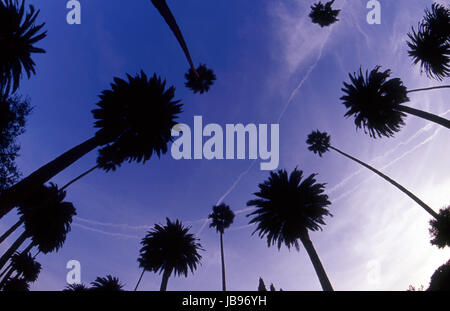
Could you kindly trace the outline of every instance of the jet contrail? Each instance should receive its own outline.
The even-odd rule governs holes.
[[[112,237],[128,239],[140,239],[140,237],[134,235],[130,235],[118,233],[109,232],[93,228],[82,225],[77,223],[73,223],[72,225],[79,228],[90,231],[103,234],[103,235],[107,235]]]

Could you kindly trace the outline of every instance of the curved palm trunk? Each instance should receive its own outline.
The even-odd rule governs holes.
[[[443,126],[449,129],[450,129],[450,120],[441,117],[437,115],[433,114],[420,110],[406,106],[402,105],[398,105],[397,108],[400,111],[414,115]]]
[[[5,240],[17,229],[22,225],[23,221],[21,220],[20,220],[15,224],[7,231],[0,237],[0,244]]]
[[[61,188],[60,191],[64,191],[66,189],[71,185],[84,177],[90,173],[100,167],[97,165],[93,167],[80,175],[72,180]]]
[[[143,269],[143,270],[138,281],[134,290],[135,291],[137,291],[138,287],[139,286],[145,272],[145,269]]]
[[[167,289],[168,281],[171,274],[171,271],[169,270],[165,270],[163,274],[163,276],[161,284],[160,291],[166,291]]]
[[[30,196],[39,186],[47,182],[52,178],[98,146],[102,144],[102,140],[97,137],[93,137],[68,151],[49,163],[43,166],[4,192],[0,197],[0,219],[19,203]]]
[[[0,270],[2,269],[10,258],[18,249],[25,241],[28,237],[27,233],[25,232],[23,232],[19,237],[3,255],[0,259]]]
[[[221,255],[222,273],[222,290],[225,291],[226,291],[226,287],[225,270],[225,265],[224,254],[223,239],[223,235],[224,234],[220,233],[220,237]]]
[[[199,76],[194,65],[188,49],[187,45],[176,21],[165,0],[151,0],[152,3],[159,12],[177,39],[184,52],[185,55],[191,68],[197,76]]]
[[[441,86],[431,87],[423,88],[408,90],[407,93],[419,92],[422,91],[434,90],[439,89],[450,88],[450,85],[444,85],[446,86]]]
[[[333,291],[333,288],[330,282],[323,266],[310,238],[309,239],[309,235],[306,231],[300,238],[300,239],[306,250],[311,260],[322,287],[323,291]]]
[[[438,219],[439,215],[430,207],[412,193],[404,187],[389,177],[377,170],[371,166],[351,156],[332,146],[330,146],[330,148],[343,155],[360,164],[378,175],[396,187],[412,199],[423,208],[432,216],[437,219]]]

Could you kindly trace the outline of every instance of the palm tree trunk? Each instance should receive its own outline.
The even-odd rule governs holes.
[[[23,221],[21,220],[20,220],[14,225],[6,232],[0,237],[0,244],[5,240],[18,228],[22,225]]]
[[[168,281],[172,271],[170,270],[164,270],[164,271],[161,284],[160,291],[166,291],[167,289]]]
[[[139,286],[145,272],[145,269],[143,269],[143,270],[138,281],[134,290],[135,291],[137,291],[138,287]]]
[[[311,260],[322,287],[323,291],[333,291],[333,288],[329,280],[324,268],[316,251],[309,237],[309,236],[308,232],[305,232],[300,238],[300,239],[306,250]]]
[[[222,290],[225,291],[226,291],[226,287],[225,270],[225,263],[224,256],[223,239],[223,235],[224,234],[220,233],[220,238],[221,254],[222,272]]]
[[[3,255],[0,259],[0,270],[2,269],[10,258],[24,242],[28,237],[27,233],[25,232],[23,232],[19,237],[13,244]]]
[[[360,164],[378,175],[396,187],[412,199],[423,208],[432,216],[437,219],[439,218],[439,215],[430,207],[412,193],[404,187],[389,177],[377,170],[371,166],[351,156],[332,146],[330,146],[330,148],[343,155]]]
[[[99,168],[100,165],[97,165],[93,167],[80,175],[74,179],[72,180],[60,189],[60,191],[64,191],[66,189],[71,185],[84,177],[96,169]]]
[[[411,93],[416,92],[432,90],[439,89],[450,88],[450,85],[447,85],[443,86],[437,86],[433,87],[423,88],[408,90],[407,93]]]
[[[433,114],[420,110],[406,106],[402,105],[397,105],[397,109],[403,112],[411,114],[422,118],[427,120],[438,124],[450,129],[450,120],[441,117],[437,115]]]
[[[7,272],[3,279],[1,280],[0,285],[0,291],[4,285],[9,278],[10,278],[14,271],[13,267],[9,267],[11,268],[8,268]]]
[[[194,73],[198,76],[198,74],[194,65],[188,49],[187,45],[176,21],[165,0],[151,0],[152,3],[159,12],[164,19],[167,24],[170,28],[177,39],[182,48],[190,66]]]
[[[39,186],[45,183],[85,155],[97,147],[102,144],[103,140],[96,136],[71,149],[54,160],[43,166],[7,190],[3,192],[0,198],[0,219],[19,203],[30,196]]]

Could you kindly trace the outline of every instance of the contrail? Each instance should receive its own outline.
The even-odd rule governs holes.
[[[134,235],[130,235],[118,233],[114,233],[101,230],[93,228],[88,227],[77,223],[73,223],[72,225],[79,228],[90,231],[103,234],[103,235],[107,235],[112,237],[128,239],[140,239],[140,237]]]

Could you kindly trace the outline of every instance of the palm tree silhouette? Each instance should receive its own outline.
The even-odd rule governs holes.
[[[95,136],[68,151],[31,174],[0,195],[0,218],[25,199],[32,195],[39,187],[91,151],[100,146],[104,146],[99,152],[96,169],[98,166],[106,171],[116,169],[125,161],[147,162],[154,153],[159,156],[166,153],[168,149],[167,144],[172,140],[171,129],[176,124],[175,120],[181,111],[181,103],[173,100],[175,91],[174,87],[165,88],[166,82],[155,74],[149,79],[142,71],[141,74],[134,77],[127,75],[128,81],[116,78],[111,85],[112,89],[103,91],[98,104],[98,108],[92,111],[96,121],[94,126],[98,129]]]
[[[0,0],[0,44],[1,48],[0,67],[0,89],[8,93],[11,89],[13,93],[18,89],[23,69],[30,79],[31,74],[35,74],[35,64],[31,57],[31,53],[46,53],[43,49],[35,47],[35,44],[46,36],[46,31],[40,32],[46,23],[35,25],[35,22],[39,14],[39,10],[35,11],[34,7],[30,4],[28,12],[25,7],[25,1],[22,1],[20,5],[17,0]]]
[[[2,291],[7,292],[22,292],[29,291],[29,285],[27,281],[22,278],[17,278],[19,279],[13,278],[9,278],[5,283],[1,289]]]
[[[392,179],[374,168],[358,159],[355,158],[335,147],[331,145],[331,139],[329,135],[325,132],[321,132],[318,130],[312,132],[308,137],[306,142],[309,146],[308,149],[314,153],[319,155],[320,157],[331,149],[352,160],[365,167],[384,179],[407,195],[428,212],[432,216],[437,219],[438,214],[430,207],[408,190]]]
[[[211,69],[207,69],[206,66],[202,64],[196,69],[193,62],[188,48],[181,31],[172,13],[165,0],[151,0],[152,3],[164,19],[166,23],[169,27],[175,36],[179,43],[185,55],[190,66],[190,69],[186,75],[187,83],[186,81],[186,86],[194,91],[194,93],[200,92],[202,94],[209,91],[209,89],[216,77]]]
[[[450,76],[450,10],[439,4],[435,3],[431,6],[431,10],[425,9],[425,17],[423,21],[419,23],[417,32],[413,27],[411,33],[408,33],[409,40],[407,44],[410,49],[408,52],[410,57],[412,57],[414,64],[420,63],[421,70],[425,71],[428,77],[440,80]]]
[[[21,253],[15,253],[11,258],[11,263],[9,268],[5,269],[5,276],[0,284],[0,289],[4,285],[14,272],[16,272],[15,279],[22,278],[27,282],[32,283],[37,280],[41,270],[41,264],[37,262],[33,256],[29,253],[23,252]]]
[[[107,292],[116,291],[123,291],[123,289],[124,285],[121,284],[119,279],[110,275],[105,276],[107,277],[97,277],[95,281],[91,283],[91,290],[96,291],[103,291]],[[80,289],[82,288],[78,288],[78,290]]]
[[[441,209],[437,218],[430,220],[430,227],[429,231],[432,238],[431,243],[439,248],[443,248],[450,245],[450,205],[447,208]]]
[[[333,289],[323,266],[317,253],[310,239],[308,231],[315,231],[322,230],[321,226],[325,225],[324,216],[332,216],[326,207],[331,204],[328,200],[328,196],[324,192],[325,184],[316,183],[315,173],[303,180],[303,172],[296,168],[290,175],[284,170],[280,170],[277,172],[271,172],[268,180],[259,185],[259,191],[255,193],[256,199],[249,201],[247,205],[256,207],[255,211],[247,215],[247,217],[254,216],[250,221],[249,224],[257,223],[258,225],[253,234],[257,232],[261,238],[267,237],[267,242],[269,247],[276,243],[279,250],[284,243],[289,249],[293,246],[299,251],[299,245],[298,240],[300,240],[305,248],[312,262],[322,287],[324,291],[332,291]]]
[[[213,212],[207,217],[212,220],[211,225],[210,223],[210,228],[216,228],[216,230],[220,235],[221,258],[222,270],[222,291],[226,291],[225,265],[223,242],[223,238],[224,230],[228,228],[233,223],[235,216],[234,212],[230,208],[227,204],[222,203],[213,207]]]
[[[166,291],[169,278],[171,274],[188,277],[188,269],[193,273],[202,258],[198,251],[203,249],[194,235],[189,233],[190,227],[186,227],[178,220],[172,222],[167,218],[167,224],[163,226],[158,224],[148,232],[141,242],[142,247],[140,251],[140,255],[138,259],[139,265],[143,270],[135,289],[137,290],[145,271],[152,271],[156,273],[163,273],[160,291]]]
[[[334,10],[333,11],[332,6],[335,1],[336,0],[328,1],[325,5],[320,1],[312,6],[311,7],[311,12],[309,15],[313,23],[319,24],[322,27],[329,26],[340,20],[336,17],[340,14],[340,10]]]
[[[76,211],[72,203],[64,201],[67,192],[61,192],[55,184],[50,184],[50,186],[41,186],[41,189],[30,199],[25,201],[23,205],[19,207],[19,213],[21,221],[23,221],[25,230],[4,254],[0,259],[0,269],[3,268],[7,261],[29,237],[31,242],[24,252],[26,253],[36,246],[40,252],[46,254],[54,251],[58,251],[63,245],[66,239],[67,233],[70,232],[73,216],[76,215]]]
[[[81,292],[88,291],[89,289],[86,285],[82,284],[69,284],[62,290],[65,292]]]
[[[391,76],[391,71],[387,70],[383,72],[379,71],[381,67],[377,66],[372,71],[364,76],[360,68],[359,73],[349,74],[351,84],[344,82],[344,87],[342,91],[347,94],[341,97],[341,99],[348,110],[344,117],[354,116],[356,128],[361,128],[373,138],[385,136],[386,137],[392,137],[395,133],[399,131],[404,124],[404,119],[407,113],[423,118],[441,125],[450,129],[450,120],[445,119],[436,115],[403,105],[403,103],[409,102],[408,93],[426,90],[435,89],[432,88],[413,90],[408,91],[399,78],[387,79]],[[450,87],[450,86],[442,86],[438,88]]]
[[[434,273],[431,278],[430,284],[428,289],[426,290],[429,291],[450,291],[450,259],[448,262],[438,268]]]

